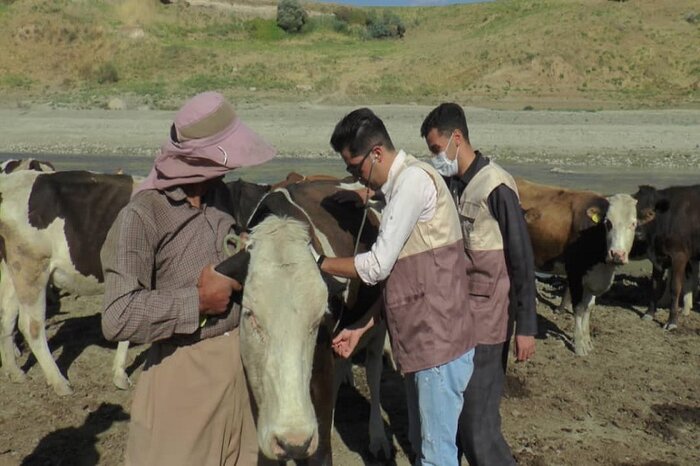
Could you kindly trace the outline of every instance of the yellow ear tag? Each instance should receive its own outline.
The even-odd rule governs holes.
[[[592,214],[591,218],[593,222],[597,224],[598,223],[600,222],[600,217],[599,213],[596,212]]]

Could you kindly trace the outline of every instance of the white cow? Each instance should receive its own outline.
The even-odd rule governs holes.
[[[310,239],[307,225],[294,219],[269,216],[252,230],[248,244],[250,262],[242,299],[241,338],[241,356],[258,409],[257,420],[258,441],[261,451],[269,458],[280,460],[306,458],[314,454],[322,460],[330,457],[330,415],[333,400],[329,398],[332,381],[332,358],[328,325],[324,325],[324,318],[328,319],[328,291],[308,246]],[[329,364],[324,372],[317,362]],[[316,408],[312,403],[312,393],[316,395]],[[321,427],[316,418],[324,418]],[[312,387],[312,367],[315,379]]]

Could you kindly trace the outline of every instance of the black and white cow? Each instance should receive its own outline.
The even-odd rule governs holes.
[[[17,364],[12,334],[17,320],[19,328],[46,376],[47,382],[60,396],[72,393],[69,382],[60,372],[49,351],[45,330],[46,302],[46,288],[49,283],[63,291],[80,296],[97,295],[103,292],[103,278],[99,254],[107,232],[119,211],[129,200],[135,182],[130,175],[103,175],[78,171],[43,173],[32,171],[17,171],[0,178],[0,252],[3,259],[0,263],[0,300],[2,319],[2,332],[0,336],[0,354],[3,370],[14,380],[23,380],[25,376]],[[114,364],[114,383],[123,388],[129,384],[124,369],[128,342],[119,345]]]
[[[697,285],[698,261],[700,261],[700,185],[665,188],[658,190],[651,186],[640,186],[638,191],[633,196],[638,201],[637,208],[639,224],[637,230],[637,240],[646,245],[646,253],[653,265],[651,295],[647,312],[643,317],[647,319],[654,319],[658,302],[665,290],[664,271],[669,268],[669,283],[671,302],[669,319],[664,328],[671,330],[677,328],[681,294],[685,290],[687,295],[685,299],[683,315],[689,314],[692,303],[692,293]]]
[[[100,251],[107,233],[118,213],[129,201],[133,188],[142,178],[123,175],[110,175],[79,171],[65,171],[53,173],[14,170],[11,174],[0,176],[0,310],[1,319],[0,354],[3,370],[12,380],[21,381],[26,377],[15,362],[17,355],[12,336],[18,317],[20,329],[42,369],[49,385],[60,395],[72,393],[69,382],[60,372],[50,353],[45,333],[46,287],[49,283],[64,292],[80,296],[100,295],[104,291]],[[231,183],[232,197],[238,204],[230,204],[231,212],[239,217],[250,213],[269,186],[246,183]],[[125,368],[129,342],[120,342],[113,363],[113,382],[118,388],[127,389],[130,384]],[[23,162],[20,166],[29,168],[28,164]]]
[[[54,172],[55,170],[54,166],[50,162],[37,160],[32,158],[25,159],[9,159],[1,163],[0,164],[0,173],[7,174],[15,172],[15,171],[28,170],[43,172]]]

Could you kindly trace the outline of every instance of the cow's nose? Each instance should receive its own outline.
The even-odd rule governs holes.
[[[318,444],[318,435],[316,431],[310,435],[302,433],[290,433],[282,435],[275,435],[273,439],[273,452],[278,458],[295,459],[300,459],[307,458],[312,455],[316,451]]]
[[[627,252],[623,250],[611,250],[609,251],[611,262],[612,262],[616,264],[626,264],[628,260],[627,256]]]

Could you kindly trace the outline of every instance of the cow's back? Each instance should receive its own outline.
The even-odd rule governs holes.
[[[568,245],[575,241],[581,232],[596,224],[586,214],[589,207],[594,206],[600,209],[604,213],[607,209],[607,201],[599,194],[589,191],[576,191],[564,188],[533,183],[517,176],[515,179],[533,247],[537,268],[544,268],[553,261],[562,257],[566,250]]]
[[[680,186],[658,190],[658,203],[665,207],[657,211],[653,227],[654,231],[653,235],[658,238],[657,243],[664,248],[666,253],[680,248],[688,251],[690,258],[700,259],[700,185]]]
[[[0,222],[8,222],[2,228],[12,228],[15,233],[26,231],[47,233],[48,237],[36,234],[36,240],[50,241],[52,254],[60,249],[60,242],[66,242],[70,262],[81,275],[95,277],[100,283],[103,279],[99,253],[107,233],[118,213],[130,199],[133,183],[132,177],[124,175],[106,175],[80,171],[70,171],[51,173],[41,173],[25,171],[8,175],[0,181],[1,211]],[[54,225],[63,225],[60,230]]]

